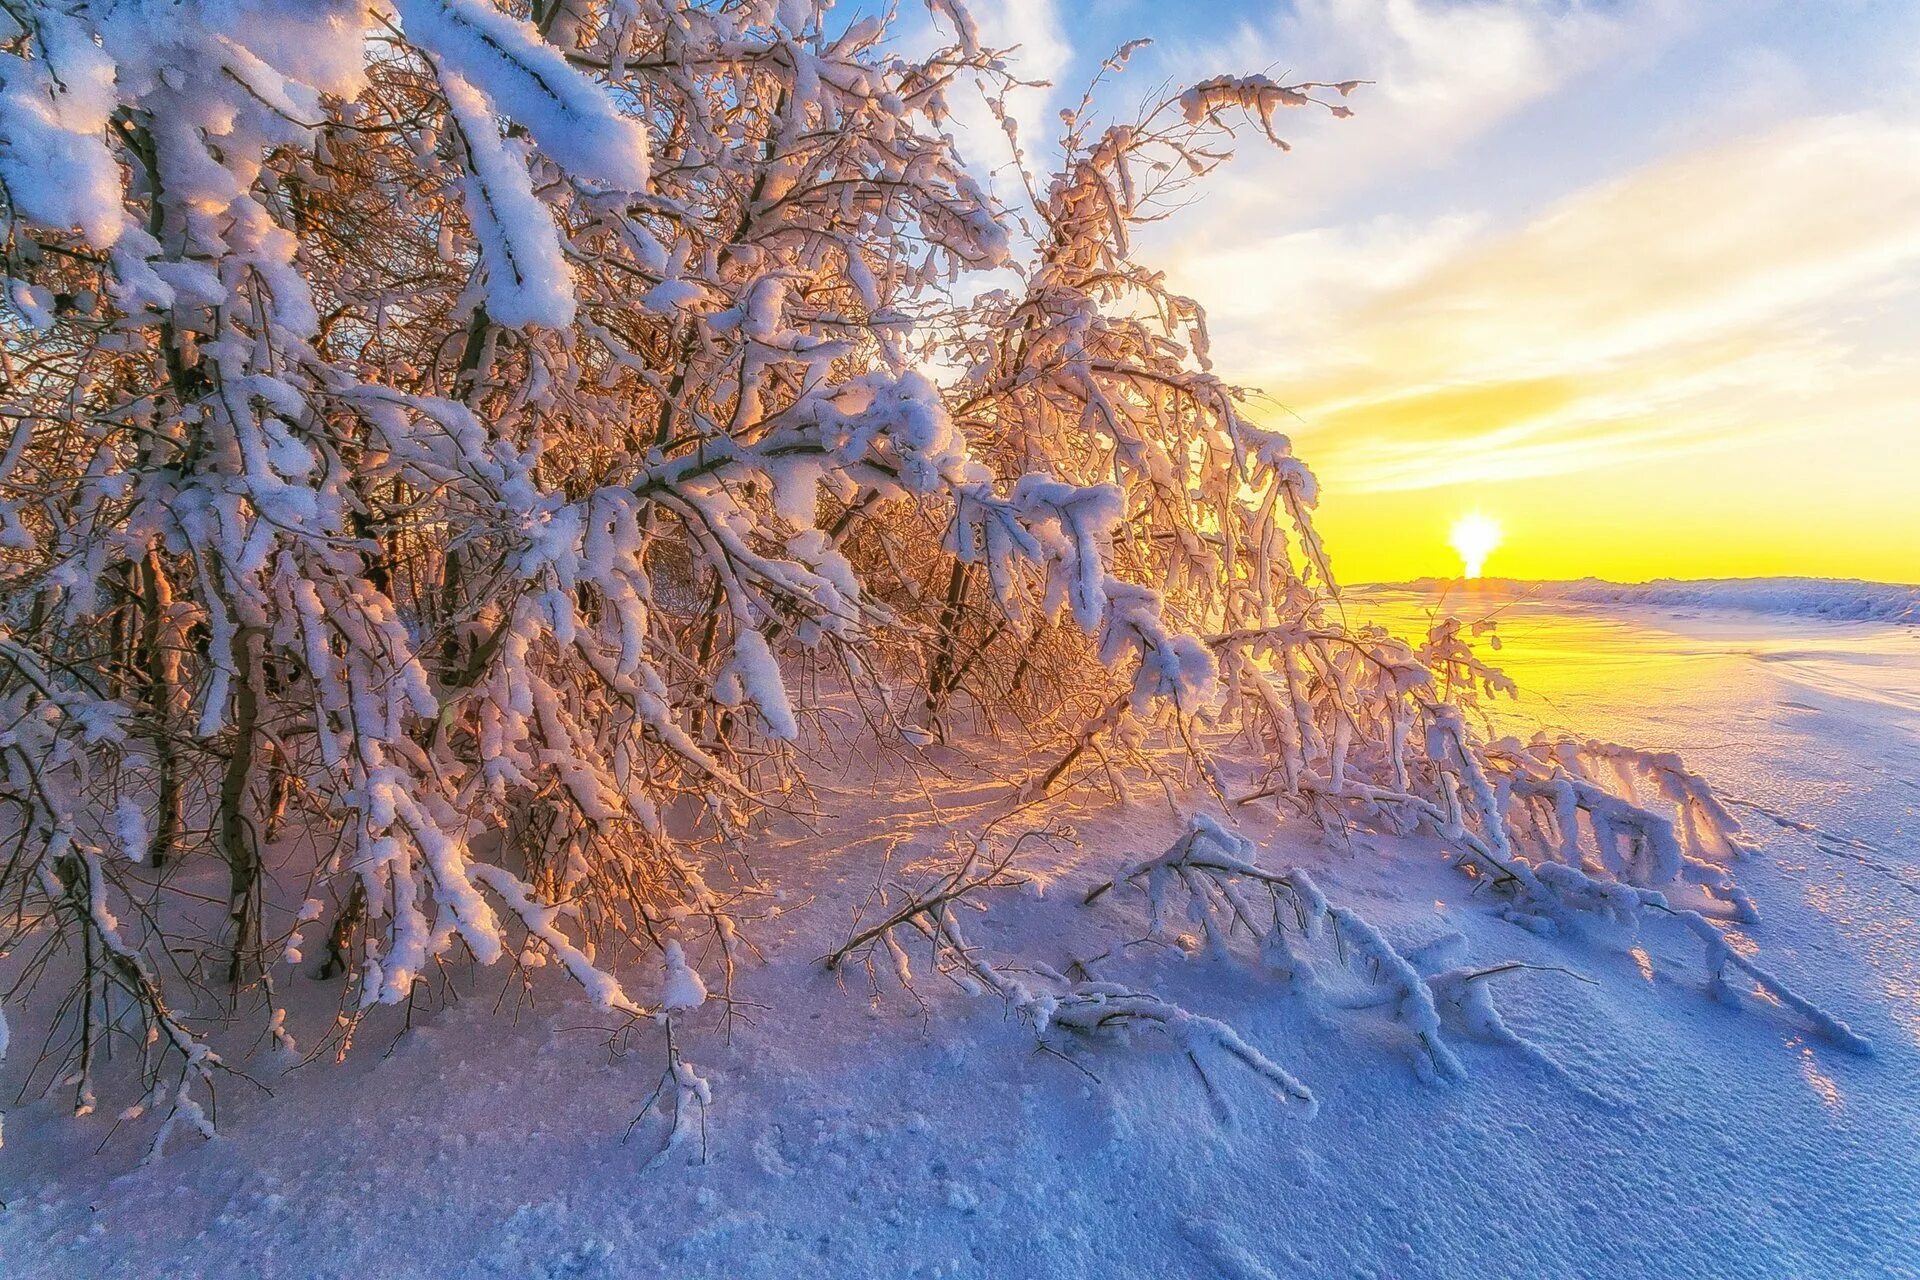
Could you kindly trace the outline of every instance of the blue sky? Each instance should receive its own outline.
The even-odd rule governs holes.
[[[1686,576],[1791,573],[1920,579],[1920,83],[1920,4],[1706,0],[1311,0],[1210,4],[1108,0],[979,0],[972,6],[989,44],[1016,46],[1015,67],[1056,86],[1015,100],[1034,153],[1102,58],[1127,38],[1154,39],[1104,99],[1123,115],[1152,88],[1230,71],[1377,82],[1353,95],[1350,121],[1302,111],[1282,119],[1291,154],[1252,138],[1198,201],[1145,238],[1142,251],[1211,311],[1216,359],[1228,376],[1272,393],[1260,415],[1290,429],[1328,487],[1322,521],[1351,580],[1449,571],[1446,526],[1464,510],[1485,510],[1508,528],[1490,571],[1529,576]],[[1006,148],[980,112],[961,110],[955,133],[980,165],[1002,160]],[[927,19],[902,7],[903,39]]]

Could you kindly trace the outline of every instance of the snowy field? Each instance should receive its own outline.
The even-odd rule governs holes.
[[[775,830],[757,855],[789,887],[776,915],[751,927],[765,961],[742,970],[730,1040],[710,1003],[680,1029],[682,1048],[714,1086],[706,1136],[650,1166],[662,1139],[657,1118],[622,1136],[660,1073],[659,1038],[637,1034],[617,1057],[578,994],[553,982],[530,1007],[482,976],[452,1005],[373,1028],[343,1066],[323,1060],[290,1072],[263,1053],[250,1067],[275,1097],[227,1087],[213,1144],[183,1138],[159,1165],[138,1168],[143,1139],[40,1100],[9,1108],[0,1169],[0,1276],[866,1277],[1917,1276],[1920,1262],[1920,628],[1715,608],[1523,598],[1487,589],[1454,605],[1498,618],[1503,662],[1525,693],[1500,716],[1680,752],[1729,796],[1761,851],[1735,870],[1762,915],[1747,933],[1773,971],[1874,1042],[1870,1058],[1843,1052],[1783,1007],[1709,996],[1693,938],[1652,930],[1637,947],[1536,936],[1498,920],[1436,848],[1370,837],[1333,845],[1255,805],[1238,811],[1264,865],[1306,867],[1330,897],[1361,910],[1406,951],[1434,940],[1456,962],[1529,964],[1496,980],[1500,1011],[1532,1049],[1452,1038],[1465,1078],[1423,1084],[1399,1023],[1284,992],[1253,956],[1146,943],[1141,895],[1118,891],[1084,907],[1084,890],[1179,834],[1168,804],[1057,806],[1073,840],[1022,855],[1030,886],[998,893],[968,926],[997,959],[1088,968],[1223,1020],[1314,1091],[1312,1119],[1243,1070],[1214,1066],[1231,1118],[1221,1119],[1180,1051],[1154,1035],[1064,1058],[1043,1052],[997,1002],[924,980],[915,999],[891,979],[821,970],[888,858],[904,872],[1005,807],[990,748],[931,760],[849,749],[822,799],[822,834]],[[1407,592],[1352,592],[1351,613],[1410,623],[1431,603]]]

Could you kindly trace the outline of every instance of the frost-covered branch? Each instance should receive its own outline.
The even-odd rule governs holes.
[[[1330,904],[1307,872],[1297,868],[1279,875],[1256,866],[1252,843],[1204,815],[1194,815],[1185,833],[1165,853],[1127,867],[1113,880],[1093,886],[1083,900],[1090,905],[1122,883],[1135,886],[1145,893],[1150,931],[1156,937],[1166,932],[1173,893],[1185,895],[1188,918],[1200,928],[1214,952],[1225,955],[1235,935],[1244,934],[1269,968],[1302,993],[1324,994],[1328,986],[1306,948],[1321,941],[1336,952],[1347,968],[1363,977],[1379,994],[1372,1002],[1387,1004],[1395,1021],[1405,1026],[1417,1045],[1416,1066],[1425,1078],[1458,1076],[1463,1067],[1441,1037],[1441,1021],[1431,989],[1410,962],[1369,923],[1352,910]]]
[[[1244,1040],[1228,1024],[1193,1013],[1157,995],[1102,981],[1071,982],[1039,966],[1023,970],[989,961],[960,931],[955,908],[983,905],[967,897],[1018,882],[1010,866],[1022,842],[1018,838],[990,859],[977,846],[923,890],[905,894],[878,922],[857,932],[823,961],[830,971],[855,958],[875,974],[874,953],[884,948],[897,982],[908,991],[915,990],[910,946],[925,948],[930,967],[971,995],[996,994],[1048,1049],[1056,1039],[1109,1041],[1133,1029],[1150,1029],[1165,1035],[1188,1058],[1222,1123],[1231,1120],[1232,1110],[1208,1062],[1217,1056],[1235,1062],[1266,1082],[1282,1099],[1302,1104],[1310,1116],[1318,1105],[1307,1087]]]

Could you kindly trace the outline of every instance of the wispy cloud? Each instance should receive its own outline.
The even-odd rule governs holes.
[[[1177,80],[1226,70],[1258,70],[1320,80],[1362,77],[1374,82],[1355,99],[1356,117],[1335,123],[1308,112],[1284,123],[1310,144],[1283,158],[1250,151],[1226,176],[1217,204],[1255,218],[1279,216],[1296,226],[1303,215],[1380,184],[1420,176],[1428,179],[1479,139],[1597,68],[1651,56],[1694,22],[1702,6],[1682,0],[1330,0],[1301,0],[1293,5],[1273,5],[1265,18],[1244,20],[1227,40],[1183,41],[1175,35],[1165,61]]]
[[[1181,254],[1175,275],[1199,296],[1226,298],[1215,349],[1237,374],[1266,385],[1301,415],[1314,457],[1344,484],[1385,490],[1562,471],[1722,444],[1733,434],[1805,426],[1807,412],[1884,415],[1907,403],[1911,386],[1887,385],[1888,349],[1849,320],[1920,283],[1920,124],[1852,114],[1801,121],[1741,140],[1685,152],[1571,194],[1510,231],[1464,216],[1288,232],[1219,252]]]

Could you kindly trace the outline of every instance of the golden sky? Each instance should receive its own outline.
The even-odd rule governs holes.
[[[1804,574],[1920,582],[1920,5],[1852,0],[1254,0],[1169,11],[1131,0],[1002,0],[985,4],[992,35],[1021,43],[1029,68],[1062,87],[1016,105],[1031,117],[1079,88],[1083,66],[1131,34],[1158,38],[1132,78],[1153,83],[1227,71],[1377,81],[1353,97],[1352,121],[1303,112],[1285,118],[1292,154],[1248,146],[1196,202],[1150,236],[1144,250],[1209,310],[1219,371],[1270,393],[1255,416],[1290,433],[1323,482],[1322,528],[1344,581],[1380,581],[1457,571],[1446,533],[1456,518],[1475,508],[1500,521],[1507,536],[1487,568],[1498,576],[1643,578]]]
[[[1278,390],[1260,416],[1289,425],[1325,484],[1324,528],[1342,576],[1361,581],[1449,571],[1442,534],[1454,516],[1478,507],[1503,523],[1507,536],[1489,571],[1515,577],[1737,576],[1794,573],[1907,580],[1920,574],[1920,361],[1906,344],[1874,341],[1872,330],[1906,328],[1920,266],[1920,128],[1871,114],[1804,118],[1758,134],[1690,149],[1565,196],[1512,228],[1317,233],[1181,255],[1175,270],[1215,306],[1217,325],[1287,277],[1296,256],[1323,274],[1357,258],[1337,292],[1310,300],[1311,336],[1231,358],[1253,366],[1245,377]]]

